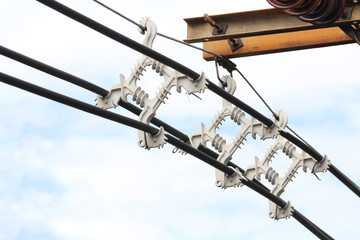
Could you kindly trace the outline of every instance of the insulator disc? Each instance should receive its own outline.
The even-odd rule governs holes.
[[[298,17],[301,21],[309,22],[315,25],[320,25],[322,26],[331,24],[338,20],[344,12],[346,5],[346,0],[267,0],[270,4],[276,8],[280,9],[289,14]]]
[[[334,5],[333,11],[324,19],[320,21],[311,22],[315,25],[328,25],[335,22],[337,20],[341,17],[345,9],[346,5],[346,4],[345,0],[338,0],[340,1],[336,1],[337,3],[335,7]]]
[[[320,21],[330,14],[332,10],[335,3],[335,1],[333,0],[322,0],[319,6],[311,13],[307,15],[300,16],[299,19],[306,22],[311,22]]]
[[[298,16],[300,16],[308,14],[315,10],[319,5],[321,1],[322,0],[306,0],[298,7],[293,9],[285,10],[285,12],[291,15]]]
[[[289,9],[291,9],[297,7],[302,4],[302,3],[307,0],[267,0],[269,4],[270,4],[276,8],[284,10]]]

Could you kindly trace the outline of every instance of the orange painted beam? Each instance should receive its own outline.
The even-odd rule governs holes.
[[[334,27],[330,28],[323,28],[308,30],[273,34],[256,36],[245,37],[241,38],[243,42],[244,46],[233,53],[226,40],[204,42],[204,49],[213,52],[217,54],[226,56],[230,58],[241,57],[264,54],[312,48],[317,47],[323,47],[351,43],[355,42],[338,27]],[[203,57],[207,60],[213,60],[214,56],[204,52]]]
[[[240,38],[290,32],[317,29],[320,27],[302,21],[295,17],[287,14],[280,10],[272,8],[273,9],[267,9],[243,12],[214,15],[209,16],[217,23],[229,25],[228,26],[225,34],[213,35],[213,27],[201,17],[188,18],[184,19],[187,24],[187,37],[184,41],[189,43],[217,41],[232,38]],[[360,3],[352,4],[348,10],[349,14],[343,16],[339,20],[327,27],[331,27],[348,25],[359,24],[360,22]]]

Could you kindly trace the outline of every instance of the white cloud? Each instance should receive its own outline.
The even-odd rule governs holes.
[[[221,190],[215,187],[214,169],[188,155],[171,154],[172,147],[168,145],[163,149],[146,151],[137,147],[137,132],[121,125],[82,113],[13,88],[0,83],[0,160],[0,239],[18,239],[24,229],[26,233],[51,233],[45,239],[266,239],[315,239],[311,233],[293,219],[276,222],[268,218],[268,201],[247,188]],[[356,158],[356,145],[359,133],[357,70],[342,63],[338,58],[351,62],[356,62],[359,50],[358,46],[352,45],[245,58],[234,60],[240,69],[271,105],[285,110],[293,127],[322,153],[327,153],[335,165],[357,183],[360,183]],[[119,82],[119,74],[128,75],[135,62],[141,55],[63,16],[35,1],[16,1],[2,4],[0,27],[4,46],[55,66],[107,88]],[[319,183],[315,177],[302,171],[282,196],[286,200],[290,200],[298,210],[336,238],[354,239],[357,234],[358,198],[329,173],[318,175],[323,180]],[[107,4],[136,20],[149,15],[158,25],[159,32],[181,39],[185,38],[186,26],[182,18],[200,16],[205,12],[213,14],[269,7],[265,0],[241,1],[176,1],[171,3],[162,1],[139,1],[136,5],[108,0]],[[192,96],[178,95],[174,92],[165,105],[160,107],[157,116],[189,134],[200,129],[200,122],[209,123],[221,105],[220,99],[208,91],[200,96],[203,102]],[[89,94],[73,86],[1,57],[1,71],[86,101],[92,104],[96,94]],[[133,26],[90,1],[65,1],[60,1],[140,42],[142,37]],[[199,72],[204,70],[211,80],[216,81],[214,64],[202,61],[201,53],[157,38],[154,48]],[[234,73],[238,86],[236,96],[269,117],[267,110],[238,75]],[[236,162],[244,168],[253,161],[253,152],[260,157],[266,150],[259,144],[253,147],[249,139],[249,152]],[[116,108],[120,114],[126,111]]]

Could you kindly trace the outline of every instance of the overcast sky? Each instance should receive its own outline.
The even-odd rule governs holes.
[[[172,153],[173,147],[168,144],[162,149],[143,150],[137,146],[137,131],[121,125],[68,107],[0,83],[0,239],[47,240],[147,239],[151,240],[288,239],[316,239],[316,237],[294,219],[274,221],[268,217],[268,200],[245,187],[225,190],[216,187],[214,169],[192,157]],[[356,43],[348,45],[234,59],[236,64],[273,108],[284,110],[289,117],[289,125],[321,153],[328,155],[334,165],[360,185],[358,145],[360,136],[360,79],[358,71],[360,48]],[[0,0],[0,39],[1,45],[85,79],[107,89],[120,82],[118,74],[129,75],[140,54],[54,11],[34,0]],[[359,198],[338,181],[330,172],[318,174],[320,181],[313,175],[299,170],[297,177],[286,189],[282,197],[286,201],[290,200],[296,209],[336,239],[358,239],[360,215]],[[182,18],[269,8],[266,0],[230,1],[182,1],[146,0],[130,1],[103,0],[105,3],[136,21],[148,16],[158,25],[158,32],[180,39],[186,39],[186,24]],[[221,107],[221,99],[209,91],[201,95],[202,100],[173,90],[173,94],[157,112],[157,116],[189,135],[201,129],[201,122],[207,125]],[[8,74],[92,104],[96,96],[92,93],[4,57],[0,56],[1,72]],[[62,0],[60,2],[139,42],[144,39],[135,26],[89,0]],[[157,37],[153,48],[199,73],[204,71],[212,82],[217,81],[214,63],[203,61],[201,52]],[[236,153],[234,161],[244,169],[254,162],[254,156],[262,157],[271,142],[248,139],[246,145]],[[267,116],[272,116],[237,73],[233,75],[237,83],[236,96]],[[149,69],[143,77],[143,87],[153,94],[163,80]],[[218,130],[230,140],[237,134],[236,125],[226,121],[224,130]],[[283,173],[291,162],[280,154],[273,162]],[[116,112],[127,116],[136,117],[119,108]],[[155,84],[146,85],[150,81]]]

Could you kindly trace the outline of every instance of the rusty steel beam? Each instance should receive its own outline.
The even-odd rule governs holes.
[[[213,53],[231,58],[264,54],[271,53],[338,45],[351,43],[355,42],[353,37],[351,38],[342,31],[352,25],[360,26],[360,4],[351,4],[349,3],[342,17],[334,23],[326,27],[321,27],[308,23],[304,22],[293,16],[289,15],[278,9],[269,9],[209,16],[207,18],[212,20],[213,24],[209,24],[209,20],[205,21],[204,17],[189,18],[184,19],[187,23],[187,37],[184,41],[189,43],[204,42],[204,49]],[[240,49],[235,50],[231,48],[227,40],[236,38],[240,38],[243,45]],[[214,22],[218,25],[226,26],[226,30],[225,34],[214,34]],[[203,56],[206,60],[213,60],[213,55],[205,52]]]
[[[289,15],[278,9],[265,9],[261,10],[209,16],[218,24],[228,24],[227,29],[225,34],[213,35],[213,27],[202,17],[188,18],[184,19],[187,24],[187,37],[184,41],[189,43],[213,41],[234,38],[239,38],[271,34],[314,29],[319,29],[319,27],[302,21],[295,17]],[[360,24],[360,4],[354,4],[345,11],[351,11],[351,13],[345,15],[329,27],[354,24]]]
[[[224,40],[205,42],[203,46],[208,51],[231,58],[257,55],[280,52],[305,49],[338,45],[351,43],[355,42],[338,27],[333,27],[331,28],[326,28],[307,30],[292,32],[248,37],[242,38],[243,47],[233,52],[229,46],[228,41]],[[203,57],[206,61],[214,60],[214,56],[208,53],[204,52]]]

